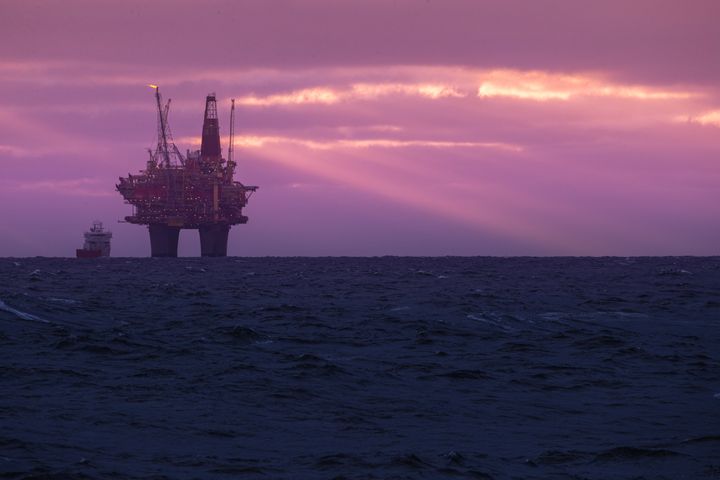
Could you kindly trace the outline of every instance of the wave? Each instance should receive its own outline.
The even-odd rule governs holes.
[[[45,323],[49,324],[49,321],[30,313],[25,312],[21,311],[9,306],[2,300],[0,300],[0,310],[10,313],[23,320],[34,321]]]

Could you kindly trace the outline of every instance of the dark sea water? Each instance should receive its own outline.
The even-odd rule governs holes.
[[[720,258],[386,258],[60,259],[0,259],[0,478],[65,479],[461,479],[720,479]]]

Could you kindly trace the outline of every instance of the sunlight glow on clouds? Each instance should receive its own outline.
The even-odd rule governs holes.
[[[578,98],[611,98],[632,100],[675,101],[694,99],[702,97],[702,92],[683,89],[664,88],[620,83],[596,74],[563,74],[537,70],[510,70],[506,69],[484,70],[435,67],[424,70],[419,67],[395,67],[393,73],[407,80],[399,82],[361,82],[344,85],[333,78],[333,72],[329,72],[327,84],[291,91],[275,93],[263,96],[253,94],[240,97],[237,101],[239,105],[256,106],[288,106],[308,104],[332,105],[342,102],[346,103],[381,99],[385,97],[413,97],[434,100],[450,98],[466,98],[475,96],[481,98],[506,97],[520,100],[541,101],[561,100],[568,101]],[[356,68],[358,74],[368,72]]]
[[[402,95],[415,96],[433,99],[452,97],[460,98],[466,95],[451,86],[436,84],[367,83],[353,84],[349,89],[333,89],[326,87],[309,88],[291,92],[261,96],[250,95],[236,99],[239,105],[258,106],[292,105],[305,104],[320,104],[331,105],[341,101],[370,100],[385,96],[396,95]]]
[[[693,120],[703,125],[712,125],[720,127],[720,110],[715,110],[717,111],[712,111],[696,117]]]
[[[432,99],[436,99],[448,97],[463,97],[466,95],[451,86],[433,83],[413,84],[391,83],[363,83],[352,85],[350,96],[365,99],[372,99],[387,95],[395,95],[399,94],[406,95],[413,95]]]
[[[340,100],[340,96],[331,89],[323,88],[309,88],[285,94],[278,94],[262,97],[258,97],[253,95],[240,98],[235,101],[240,105],[257,106],[288,105],[303,104],[331,104],[336,103]]]
[[[540,101],[555,100],[569,100],[574,97],[586,96],[614,97],[644,100],[658,100],[687,99],[696,95],[692,92],[657,89],[651,87],[616,84],[586,75],[567,75],[538,71],[494,70],[482,76],[483,80],[477,91],[478,97],[508,97]]]
[[[675,123],[682,124],[697,124],[705,126],[720,127],[720,110],[714,110],[699,114],[694,115],[682,114],[675,115],[672,119]]]
[[[235,137],[234,145],[238,147],[253,148],[262,148],[272,144],[290,144],[302,146],[314,150],[386,148],[405,148],[414,147],[437,148],[486,148],[516,152],[524,151],[522,146],[499,142],[452,141],[432,140],[409,140],[387,139],[349,139],[315,140],[294,137],[272,136],[243,135]],[[198,147],[201,142],[201,136],[179,137],[179,142],[188,144]],[[222,143],[227,146],[228,138],[222,137]]]

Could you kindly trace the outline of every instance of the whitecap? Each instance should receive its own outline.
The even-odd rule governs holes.
[[[70,304],[75,304],[80,303],[76,300],[68,299],[61,298],[49,297],[46,299],[51,302],[57,303]]]
[[[190,266],[187,266],[184,268],[188,271],[193,272],[206,272],[206,269],[201,267],[199,268],[194,267]]]
[[[489,314],[481,313],[480,316],[471,314],[467,314],[467,318],[473,320],[485,323],[495,327],[499,328],[504,331],[510,332],[516,330],[511,327],[502,323],[502,319],[498,318],[497,314]]]
[[[19,310],[13,308],[6,304],[4,301],[0,300],[0,310],[8,312],[14,315],[23,320],[38,321],[45,323],[51,323],[46,320],[29,313],[23,312]]]

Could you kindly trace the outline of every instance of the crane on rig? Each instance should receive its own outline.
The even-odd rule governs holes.
[[[184,164],[184,158],[175,144],[168,123],[168,116],[170,108],[171,98],[163,105],[159,87],[155,85],[148,85],[155,90],[155,95],[158,112],[158,132],[157,145],[155,151],[149,150],[152,161],[156,163],[164,163],[165,167],[171,165],[171,156],[176,158],[180,165]]]

